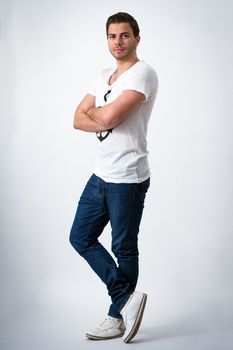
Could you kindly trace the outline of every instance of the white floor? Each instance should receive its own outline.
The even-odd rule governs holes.
[[[32,312],[25,312],[23,316],[22,309],[15,321],[7,322],[1,326],[0,350],[62,350],[109,349],[124,349],[133,346],[137,349],[176,350],[229,350],[233,349],[233,318],[231,312],[222,312],[211,309],[206,313],[202,312],[187,315],[177,314],[173,313],[170,318],[165,318],[154,311],[150,304],[147,305],[142,323],[139,332],[130,344],[124,344],[121,338],[105,341],[92,341],[85,338],[85,331],[102,319],[95,313],[90,319],[90,315],[86,312],[82,305],[77,305],[73,300],[67,302],[65,307],[60,307],[54,304],[51,308],[36,310]]]

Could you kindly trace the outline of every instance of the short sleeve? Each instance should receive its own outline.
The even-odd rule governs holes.
[[[158,87],[158,79],[155,71],[149,66],[146,65],[141,67],[130,72],[130,77],[129,75],[125,81],[125,82],[123,90],[134,90],[139,92],[145,95],[146,99],[146,100],[156,94]]]

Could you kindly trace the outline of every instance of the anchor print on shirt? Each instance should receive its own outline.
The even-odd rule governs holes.
[[[105,131],[96,132],[96,135],[100,142],[103,142],[110,134],[111,132],[112,134],[113,129],[114,128],[110,129],[109,129]],[[111,92],[111,90],[108,90],[104,96],[104,101],[107,102],[107,99],[109,95]],[[99,108],[101,108],[100,106]]]

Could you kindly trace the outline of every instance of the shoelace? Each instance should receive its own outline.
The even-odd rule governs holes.
[[[117,320],[112,318],[113,317],[107,316],[109,317],[106,317],[104,321],[100,324],[100,326],[102,329],[106,329],[110,327],[111,326],[115,325],[118,321]]]

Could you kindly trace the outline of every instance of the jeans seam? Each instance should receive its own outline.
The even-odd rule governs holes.
[[[91,223],[89,228],[87,232],[87,237],[89,240],[89,234],[92,228],[94,223],[96,222],[97,218],[101,216],[100,214],[102,209],[104,208],[105,213],[107,213],[107,212],[103,205],[102,205],[99,211],[99,212],[95,217]]]
[[[130,216],[128,225],[127,226],[127,231],[129,231],[129,230],[132,226],[132,218],[134,210],[134,205],[131,207],[131,209]],[[134,184],[133,190],[133,194],[132,198],[133,196],[132,200],[134,204],[135,197],[136,184],[135,186]],[[128,246],[128,241],[127,244]]]

